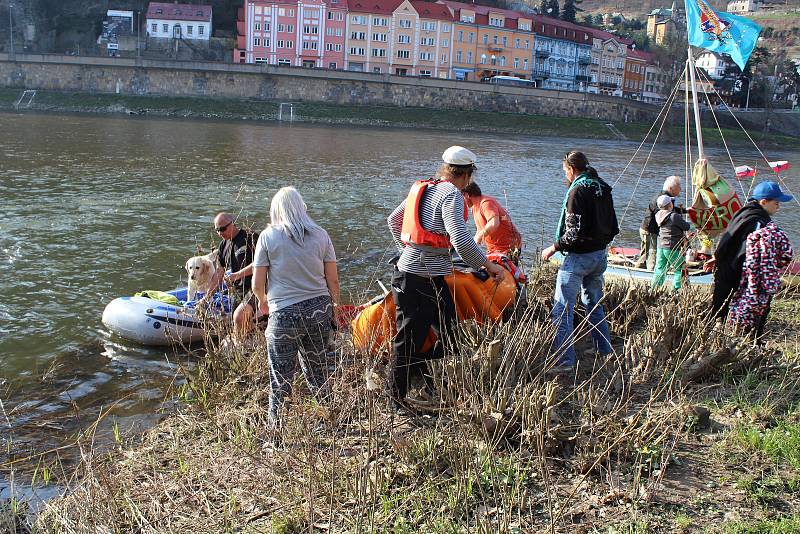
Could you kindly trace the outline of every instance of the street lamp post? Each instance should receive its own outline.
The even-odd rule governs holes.
[[[13,25],[12,8],[13,4],[9,1],[9,29],[10,47],[10,51],[11,55],[14,55],[13,31]]]
[[[745,111],[749,110],[749,101],[751,85],[751,79],[750,77],[746,77],[747,81],[748,79],[748,84],[746,100],[746,104]]]

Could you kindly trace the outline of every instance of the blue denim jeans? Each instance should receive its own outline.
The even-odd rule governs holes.
[[[603,296],[603,275],[607,266],[607,250],[602,250],[584,254],[572,253],[566,254],[557,276],[552,318],[557,331],[553,346],[555,354],[559,356],[559,364],[575,365],[576,359],[574,347],[573,323],[574,307],[580,290],[581,300],[588,314],[592,337],[595,349],[601,354],[607,354],[613,351],[610,342],[610,335],[603,306],[600,302]]]

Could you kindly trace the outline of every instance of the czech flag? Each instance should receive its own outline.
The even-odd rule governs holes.
[[[737,179],[756,176],[756,170],[752,167],[745,165],[735,167],[735,171]]]
[[[773,171],[777,173],[791,168],[791,164],[787,161],[776,161],[774,162],[768,162]]]

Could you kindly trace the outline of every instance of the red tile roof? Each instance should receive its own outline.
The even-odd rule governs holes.
[[[559,39],[573,41],[579,44],[584,44],[591,45],[593,35],[590,28],[565,21],[539,15],[534,15],[533,18],[534,23],[533,30],[536,34]],[[543,24],[545,28],[544,33],[540,30]]]
[[[349,5],[349,10],[355,12],[378,14],[391,15],[397,7],[401,4],[403,0],[350,0]]]
[[[627,57],[630,58],[639,60],[647,62],[651,62],[653,59],[653,54],[649,52],[632,49],[627,50]]]
[[[418,13],[421,18],[445,20],[450,21],[455,21],[454,16],[446,6],[440,3],[421,0],[410,0],[411,4]]]
[[[199,5],[151,2],[148,7],[147,15],[147,19],[179,20],[211,22],[212,16],[212,7],[207,5]]]

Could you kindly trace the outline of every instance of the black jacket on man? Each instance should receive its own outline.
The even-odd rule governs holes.
[[[613,202],[612,187],[598,177],[599,188],[593,185],[580,185],[571,190],[567,199],[563,233],[555,244],[555,249],[562,252],[587,253],[604,249],[619,232],[618,224]]]
[[[657,205],[657,199],[663,195],[671,196],[668,192],[662,190],[660,193],[653,197],[648,205],[643,221],[640,227],[641,229],[646,230],[651,234],[659,235],[659,226],[655,219],[655,215],[660,209]],[[685,208],[675,205],[673,209],[674,212],[680,214],[684,214],[688,211]]]

